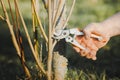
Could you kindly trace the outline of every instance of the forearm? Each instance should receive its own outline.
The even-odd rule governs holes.
[[[100,23],[104,28],[104,30],[108,32],[108,34],[107,35],[111,37],[113,36],[120,35],[120,12],[116,14],[111,17]]]

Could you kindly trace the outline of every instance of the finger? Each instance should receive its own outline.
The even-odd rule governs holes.
[[[84,29],[83,31],[86,39],[88,39],[86,40],[90,39],[91,33],[88,29]]]
[[[87,56],[85,55],[89,54],[90,51],[87,47],[86,50],[81,50],[81,56]]]
[[[88,40],[84,40],[84,43],[87,48],[91,50],[92,49],[97,50],[98,49],[94,43],[91,38]]]
[[[86,58],[94,60],[96,59],[96,50],[90,50],[88,54],[87,53]]]
[[[92,54],[88,53],[86,56],[86,58],[90,59],[91,57],[92,59]]]
[[[94,56],[93,55],[92,60],[97,60],[97,58],[98,57]]]
[[[83,50],[80,52],[81,56],[86,56],[88,53],[85,51]]]
[[[96,46],[96,47],[100,48],[106,45],[109,40],[110,39],[106,39],[104,38],[100,41],[98,41],[93,39],[93,41]]]
[[[92,60],[96,60],[97,59],[96,55],[97,51],[93,50],[94,51],[91,51],[92,56]]]
[[[96,29],[98,25],[98,23],[92,23],[88,25],[83,29],[83,31],[87,40],[88,39],[90,38],[93,31],[96,30],[94,31],[98,30]]]
[[[81,45],[86,49],[84,50],[81,49],[80,52],[81,56],[87,56],[85,55],[89,52],[87,52],[87,48],[85,44],[83,44],[85,43],[81,41]]]
[[[75,39],[78,43],[81,43],[82,39],[83,41],[83,36],[76,36]]]
[[[74,48],[76,52],[80,53],[80,48],[79,48],[75,46],[72,47]]]

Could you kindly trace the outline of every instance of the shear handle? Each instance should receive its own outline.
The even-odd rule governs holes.
[[[70,34],[79,35],[84,35],[84,33],[77,28],[72,28],[74,29],[70,29]],[[91,34],[91,37],[94,38],[98,39],[100,42],[102,39],[102,37],[94,34]]]

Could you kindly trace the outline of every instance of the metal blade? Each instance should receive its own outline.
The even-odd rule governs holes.
[[[68,42],[78,47],[83,50],[86,50],[86,48],[79,44],[75,39],[70,36],[69,35],[66,39],[65,37],[66,42]]]
[[[53,33],[53,38],[56,39],[63,39],[67,37],[67,35],[68,37],[70,33],[69,30],[56,30],[54,34]]]

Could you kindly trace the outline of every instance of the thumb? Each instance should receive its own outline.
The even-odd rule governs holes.
[[[85,29],[84,28],[83,32],[86,39],[89,40],[91,35],[91,32],[89,30]]]
[[[92,24],[88,24],[83,30],[84,34],[85,34],[85,38],[88,39],[90,39],[91,35],[92,32],[98,28],[96,28],[98,25],[98,23],[90,23]]]

